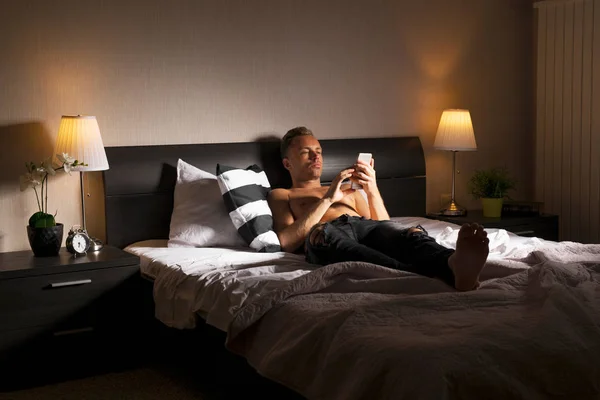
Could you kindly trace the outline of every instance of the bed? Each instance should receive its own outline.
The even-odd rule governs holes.
[[[439,281],[366,263],[348,262],[320,267],[307,263],[301,255],[281,252],[260,254],[245,246],[169,247],[168,243],[178,159],[183,159],[199,168],[212,172],[218,162],[243,167],[256,163],[264,168],[272,187],[288,187],[289,179],[279,160],[277,141],[267,140],[258,142],[155,146],[110,147],[106,149],[111,169],[104,173],[107,242],[140,256],[142,275],[151,284],[153,312],[158,321],[175,331],[202,331],[197,328],[209,326],[222,333],[221,343],[228,351],[244,358],[259,374],[311,399],[520,398],[598,398],[600,394],[600,370],[595,361],[600,359],[600,246],[520,237],[504,230],[488,229],[491,254],[482,273],[482,286],[475,292],[458,293]],[[439,243],[453,248],[459,225],[425,219],[426,170],[422,147],[418,137],[321,140],[325,161],[322,183],[327,183],[360,152],[369,149],[376,160],[378,185],[392,219],[407,226],[422,224]]]

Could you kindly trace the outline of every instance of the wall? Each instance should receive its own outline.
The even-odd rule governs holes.
[[[37,207],[33,191],[20,192],[17,183],[25,162],[51,155],[61,114],[96,114],[106,146],[149,144],[249,141],[266,134],[282,135],[292,126],[307,125],[321,138],[409,135],[420,135],[427,154],[429,211],[440,208],[440,194],[450,192],[451,154],[430,149],[443,108],[458,107],[471,109],[479,151],[458,154],[457,198],[464,206],[479,207],[466,193],[466,180],[475,168],[506,164],[519,180],[518,199],[532,196],[533,115],[532,54],[533,11],[529,0],[432,0],[414,1],[318,0],[126,1],[59,1],[31,0],[4,5],[0,19],[0,147],[0,251],[28,249],[25,222]],[[79,177],[62,175],[50,181],[49,207],[67,227],[80,222]],[[95,206],[102,193],[90,189],[88,212],[97,217],[101,210]],[[103,230],[94,226],[99,237]]]
[[[560,236],[562,240],[592,243],[600,242],[600,136],[600,75],[596,73],[600,60],[600,0],[578,0],[574,1],[546,1],[537,3],[537,79],[536,198],[545,203],[547,210],[560,216]]]

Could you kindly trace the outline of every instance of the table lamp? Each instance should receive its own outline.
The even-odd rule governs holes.
[[[72,169],[80,172],[80,182],[83,229],[87,233],[86,225],[85,204],[83,177],[84,172],[89,171],[101,171],[110,169],[108,163],[98,124],[95,116],[80,115],[74,116],[65,115],[61,118],[55,151],[55,154],[69,153],[69,156],[88,165],[86,166],[77,166]],[[92,242],[90,247],[90,251],[98,251],[103,247],[103,243],[99,239],[91,237]]]
[[[434,148],[440,150],[452,151],[452,190],[450,203],[440,210],[440,215],[451,216],[464,216],[467,210],[457,204],[455,198],[456,153],[459,151],[473,151],[477,149],[471,117],[468,110],[460,109],[448,109],[443,111],[437,132],[434,144]]]

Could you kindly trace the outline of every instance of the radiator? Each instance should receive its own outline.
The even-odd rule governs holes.
[[[537,60],[536,163],[535,186],[536,200],[544,202],[544,211],[559,215],[560,239],[588,243],[600,243],[600,0],[553,0],[535,3],[537,30]]]

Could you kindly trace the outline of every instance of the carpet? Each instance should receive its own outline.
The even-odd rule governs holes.
[[[130,370],[68,381],[22,390],[0,394],[0,399],[8,400],[52,399],[71,400],[132,399],[148,400],[157,399],[208,399],[213,398],[203,394],[199,388],[188,384],[182,379],[159,369],[145,368]]]
[[[212,379],[203,379],[202,374],[198,375],[180,367],[150,366],[99,375],[4,393],[0,393],[0,400],[107,400],[151,400],[166,399],[186,400],[190,399],[203,400],[220,400],[252,397],[286,399],[301,399],[298,395],[274,383],[264,380],[255,383],[243,382],[238,382],[234,379],[216,381]]]

